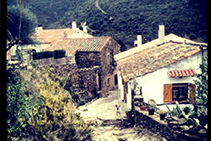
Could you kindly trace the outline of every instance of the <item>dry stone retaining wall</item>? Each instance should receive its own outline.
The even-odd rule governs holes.
[[[177,131],[173,129],[168,126],[161,123],[160,123],[149,116],[146,115],[138,111],[136,111],[136,115],[138,118],[136,124],[143,127],[147,129],[155,134],[159,134],[166,139],[170,141],[180,141],[189,140],[193,141],[204,140],[195,136],[186,134],[182,132]]]

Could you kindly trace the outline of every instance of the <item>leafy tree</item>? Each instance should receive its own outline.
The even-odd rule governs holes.
[[[202,72],[201,74],[197,74],[197,78],[199,78],[194,80],[197,87],[196,94],[197,92],[197,102],[204,105],[205,106],[207,106],[208,102],[208,98],[207,100],[208,94],[208,68],[207,59],[205,58],[203,58],[203,62],[200,66],[201,72]]]
[[[13,45],[18,43],[23,44],[29,44],[33,43],[33,40],[31,38],[35,31],[35,27],[37,27],[38,23],[37,19],[35,14],[34,14],[27,8],[22,5],[17,4],[17,5],[8,6],[7,11],[7,40],[12,42],[13,44],[6,50],[9,50],[12,46]]]
[[[199,121],[202,126],[205,126],[207,124],[208,106],[208,75],[208,69],[207,58],[203,58],[202,64],[200,65],[201,73],[199,74],[197,74],[197,79],[194,80],[197,87],[196,94],[196,103],[194,107],[195,107]]]

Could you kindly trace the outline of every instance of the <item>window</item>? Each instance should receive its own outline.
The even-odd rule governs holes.
[[[178,101],[187,100],[188,98],[188,84],[187,83],[185,84],[173,84],[172,87],[172,100]]]
[[[180,102],[183,101],[187,101],[189,98],[191,103],[195,101],[195,86],[194,84],[184,83],[178,83],[174,84],[164,84],[164,102],[169,102],[176,101]]]
[[[118,83],[118,78],[116,73],[114,76],[114,84],[117,85]]]
[[[111,50],[110,61],[112,66],[114,66],[114,53],[113,49]]]
[[[107,64],[110,64],[110,53],[107,53],[106,58]]]
[[[110,78],[108,78],[107,81],[107,87],[110,87]]]
[[[102,88],[101,83],[101,73],[97,73],[96,76],[96,80],[98,91],[101,91]]]
[[[114,63],[114,56],[113,58],[114,54],[114,53],[113,49],[109,50],[111,49],[107,49],[106,60],[107,64],[111,64],[113,67]]]

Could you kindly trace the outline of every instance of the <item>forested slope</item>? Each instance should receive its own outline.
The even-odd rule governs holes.
[[[122,45],[122,50],[130,48],[134,46],[134,40],[136,40],[136,35],[141,34],[143,38],[143,42],[147,42],[158,37],[157,32],[159,24],[165,24],[166,34],[173,33],[183,37],[187,37],[194,40],[202,41],[207,42],[207,9],[206,0],[159,0],[89,0],[59,0],[61,1],[53,0],[29,0],[25,1],[25,5],[31,9],[37,16],[39,23],[42,24],[43,28],[56,28],[71,27],[71,22],[75,20],[80,27],[80,23],[86,21],[88,26],[90,29],[87,31],[95,36],[107,35],[111,36],[116,40]],[[10,4],[12,0],[8,0],[8,4]]]

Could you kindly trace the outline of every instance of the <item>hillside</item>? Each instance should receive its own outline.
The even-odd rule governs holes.
[[[95,36],[108,35],[113,37],[118,43],[122,45],[122,50],[128,49],[134,46],[134,40],[136,40],[136,35],[141,34],[143,38],[144,43],[152,40],[158,37],[157,32],[159,24],[165,24],[166,34],[173,33],[180,36],[189,38],[195,40],[207,42],[207,9],[206,0],[176,0],[178,1],[172,0],[116,0],[59,0],[61,1],[53,0],[29,0],[24,3],[32,12],[36,14],[39,22],[45,28],[58,28],[71,27],[71,22],[75,20],[79,26],[81,22],[86,21],[89,28],[88,32]],[[8,4],[10,4],[12,0],[8,0]]]

